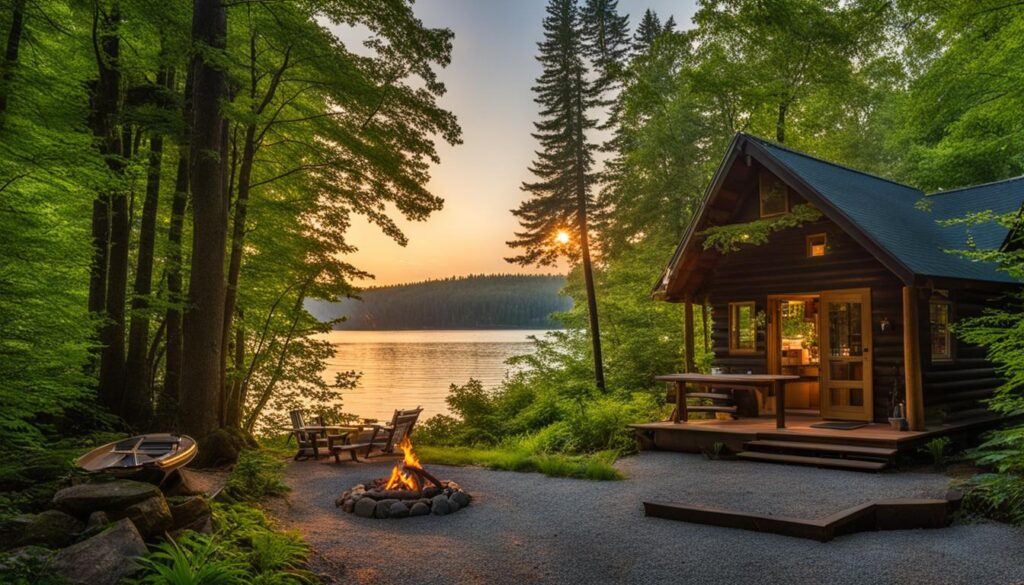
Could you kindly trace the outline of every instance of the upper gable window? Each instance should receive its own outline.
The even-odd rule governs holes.
[[[767,217],[784,214],[788,211],[788,189],[785,183],[773,174],[766,172],[759,173],[759,185],[760,217]]]
[[[827,235],[824,233],[820,233],[806,236],[806,241],[807,257],[817,257],[824,256],[827,251]]]

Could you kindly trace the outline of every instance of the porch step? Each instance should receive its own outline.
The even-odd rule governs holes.
[[[744,444],[745,448],[755,451],[790,451],[826,453],[866,458],[875,458],[890,461],[897,455],[897,449],[850,445],[789,441],[767,440],[754,440]]]
[[[888,466],[888,462],[847,459],[842,459],[831,457],[821,457],[760,452],[756,451],[744,451],[736,454],[737,457],[744,460],[818,467],[825,468],[865,471],[881,471]]]
[[[686,398],[696,398],[716,400],[732,400],[733,398],[731,395],[718,393],[698,392],[691,392],[686,394]]]

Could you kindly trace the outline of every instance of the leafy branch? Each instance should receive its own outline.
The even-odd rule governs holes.
[[[798,204],[793,207],[789,213],[776,217],[761,219],[741,224],[733,224],[711,227],[699,233],[705,237],[703,245],[705,250],[713,248],[722,253],[726,253],[738,251],[742,245],[755,246],[767,243],[770,235],[775,232],[798,227],[804,224],[816,221],[822,217],[821,212],[809,204]]]

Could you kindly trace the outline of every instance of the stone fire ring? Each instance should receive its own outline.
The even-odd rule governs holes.
[[[442,516],[456,512],[469,505],[471,498],[455,481],[440,481],[440,487],[433,485],[428,486],[419,491],[395,489],[389,490],[380,488],[386,480],[376,480],[364,484],[359,484],[344,492],[334,503],[344,511],[361,517],[383,519],[433,515]]]

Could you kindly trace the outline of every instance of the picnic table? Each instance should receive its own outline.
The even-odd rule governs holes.
[[[712,374],[690,373],[678,373],[656,376],[654,380],[676,384],[676,409],[673,415],[673,423],[686,422],[688,418],[686,399],[686,385],[689,383],[713,387],[717,386],[733,389],[741,389],[773,391],[776,401],[776,428],[785,429],[785,391],[786,383],[800,379],[800,376],[792,375],[762,374]]]

